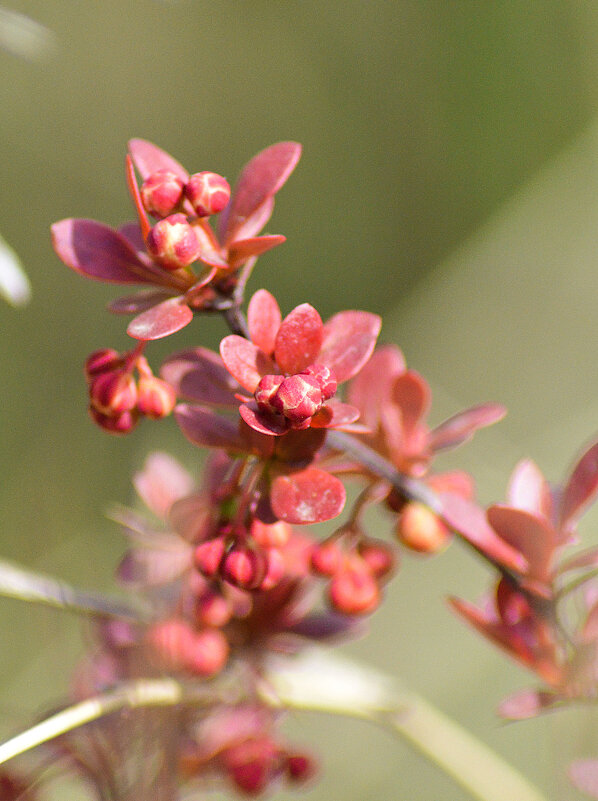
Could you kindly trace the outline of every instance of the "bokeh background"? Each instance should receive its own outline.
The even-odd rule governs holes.
[[[323,2],[104,0],[100,3],[71,0],[13,1],[9,8],[44,25],[0,36],[0,232],[17,251],[31,278],[34,299],[25,310],[0,307],[0,477],[0,551],[5,557],[94,589],[107,588],[124,541],[102,512],[115,501],[131,501],[130,476],[153,447],[172,449],[193,470],[199,454],[181,438],[173,422],[147,423],[125,440],[105,436],[87,420],[81,365],[87,353],[101,346],[127,347],[123,319],[106,315],[104,304],[119,291],[83,280],[63,267],[51,250],[48,227],[65,216],[91,217],[114,225],[133,216],[122,173],[126,142],[132,135],[154,140],[193,171],[211,169],[233,179],[253,153],[280,139],[300,140],[304,158],[280,196],[268,230],[288,236],[287,244],[261,259],[249,288],[269,287],[285,310],[308,299],[325,317],[342,308],[362,308],[384,314],[383,339],[403,346],[410,364],[428,377],[434,391],[433,423],[469,404],[492,399],[508,405],[507,420],[443,463],[473,470],[483,502],[501,499],[510,469],[524,454],[537,460],[548,476],[557,481],[581,446],[598,433],[598,5],[580,0],[456,0],[327,0]],[[435,560],[406,559],[367,640],[347,646],[347,651],[401,677],[523,770],[557,801],[577,797],[560,779],[567,756],[598,754],[598,736],[573,713],[515,725],[500,724],[493,711],[505,693],[534,681],[454,620],[443,601],[449,593],[475,599],[485,588],[487,576],[480,565],[456,546]],[[386,734],[349,721],[299,714],[290,720],[288,735],[322,754],[323,776],[306,799],[467,799],[446,777]],[[0,732],[7,734],[65,696],[70,670],[82,646],[80,622],[66,615],[1,601]],[[202,321],[149,351],[155,366],[168,351],[195,344],[215,346],[223,331],[217,321]],[[591,515],[584,531],[587,541],[598,539]]]

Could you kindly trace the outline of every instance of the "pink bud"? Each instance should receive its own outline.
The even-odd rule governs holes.
[[[376,578],[380,578],[392,573],[395,567],[396,560],[394,551],[390,546],[383,542],[378,540],[368,538],[362,540],[358,546],[358,551],[360,556],[368,566],[372,573]]]
[[[219,213],[225,208],[229,201],[231,193],[230,186],[224,177],[212,172],[200,172],[191,176],[185,187],[185,193],[198,217],[204,217]]]
[[[110,348],[106,348],[95,351],[88,356],[85,362],[84,370],[87,380],[90,380],[101,373],[113,370],[120,366],[121,359],[119,353],[115,350]]]
[[[140,189],[140,193],[143,205],[147,212],[156,217],[163,218],[173,213],[178,207],[183,195],[184,183],[174,172],[164,169],[152,173],[143,183]]]
[[[216,537],[200,544],[195,548],[194,555],[194,563],[197,569],[205,576],[209,578],[214,578],[219,573],[225,550],[225,541],[223,537]]]
[[[267,568],[267,562],[264,554],[239,544],[226,554],[221,569],[222,577],[231,584],[242,589],[254,589],[260,586],[266,574]]]
[[[292,527],[287,523],[283,521],[278,521],[272,524],[267,524],[255,519],[252,522],[250,531],[253,541],[264,548],[282,547],[288,542],[292,533]]]
[[[406,504],[399,518],[396,533],[398,538],[404,545],[413,550],[422,553],[435,553],[447,545],[450,537],[450,533],[447,527],[438,516],[423,504],[415,501]]]
[[[138,396],[137,407],[140,413],[152,419],[159,419],[169,415],[173,410],[176,403],[176,394],[172,386],[163,380],[152,375],[148,376],[142,375],[139,380],[138,385]]]
[[[147,632],[146,639],[153,650],[160,665],[167,669],[174,670],[183,670],[187,667],[189,653],[192,646],[194,635],[193,629],[184,621],[179,619],[171,619],[153,625]]]
[[[131,432],[137,423],[138,417],[135,411],[127,411],[115,416],[104,415],[90,404],[89,412],[92,419],[96,424],[109,433],[118,434],[126,434]]]
[[[89,390],[91,404],[98,411],[109,416],[115,416],[133,409],[137,402],[137,389],[135,381],[131,374],[126,369],[101,373],[92,380]]]
[[[315,545],[311,553],[311,565],[313,570],[318,574],[324,576],[331,576],[335,574],[341,565],[343,555],[335,539]]]
[[[336,392],[338,386],[336,378],[332,370],[327,366],[315,363],[311,365],[301,372],[301,375],[308,375],[316,380],[322,396],[322,401],[329,400]]]
[[[278,413],[276,408],[273,406],[272,401],[284,379],[281,375],[265,375],[259,382],[254,394],[255,399],[260,410],[267,413]]]
[[[199,625],[218,628],[229,622],[233,611],[231,602],[221,594],[212,590],[208,590],[196,599],[195,608],[195,619]]]
[[[309,376],[297,374],[284,379],[271,400],[271,405],[288,419],[293,428],[308,427],[304,424],[309,425],[309,420],[320,408],[322,404],[322,397],[317,380]]]
[[[209,628],[194,634],[188,648],[185,659],[185,667],[194,674],[206,677],[214,675],[222,670],[228,660],[229,646],[225,636],[219,629]]]
[[[189,265],[199,257],[201,250],[200,244],[193,228],[188,222],[184,214],[175,214],[161,220],[153,226],[147,237],[147,248],[149,253],[156,258],[166,270],[175,270]]]
[[[329,598],[333,607],[343,614],[351,615],[366,614],[374,611],[380,603],[380,591],[377,582],[366,564],[360,560],[352,560],[349,564],[335,574],[331,581],[329,589]]]

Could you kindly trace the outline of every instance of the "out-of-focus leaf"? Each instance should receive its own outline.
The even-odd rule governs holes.
[[[469,440],[478,429],[496,423],[506,415],[506,409],[501,404],[487,403],[467,409],[444,421],[431,432],[429,444],[433,451],[455,447]]]
[[[552,502],[549,486],[537,465],[532,460],[524,459],[517,464],[511,476],[507,492],[507,499],[510,506],[528,511],[534,514],[539,514],[550,520]]]
[[[235,241],[229,249],[229,263],[231,268],[236,269],[246,262],[251,257],[258,256],[270,250],[286,241],[286,237],[282,235],[267,235]]]
[[[174,353],[165,361],[160,370],[160,376],[173,387],[179,397],[203,404],[229,406],[237,407],[238,401],[235,397],[235,393],[241,392],[242,388],[225,367],[219,355],[209,350],[199,347]]]
[[[592,798],[598,799],[598,760],[594,759],[577,759],[569,766],[568,773],[572,782],[581,792],[585,793]]]
[[[531,718],[551,709],[558,703],[563,700],[561,696],[556,693],[531,689],[526,689],[513,694],[501,702],[498,709],[498,713],[503,717],[512,720],[521,720]]]
[[[25,304],[29,301],[31,292],[29,282],[18,257],[14,250],[0,236],[0,295],[11,304],[16,306],[20,306]]]
[[[578,515],[583,507],[594,499],[598,490],[598,443],[594,443],[582,456],[574,468],[570,478],[564,490],[560,514],[561,526],[567,526]]]
[[[409,370],[396,378],[392,389],[391,396],[396,406],[400,409],[402,425],[405,436],[409,437],[415,430],[422,419],[427,413],[430,403],[430,390],[426,381],[415,370]]]
[[[183,433],[192,443],[204,447],[215,447],[242,451],[245,447],[240,434],[237,422],[231,420],[215,413],[211,410],[203,407],[185,404],[181,404],[175,408],[175,415],[177,422]]]
[[[52,31],[40,23],[25,15],[12,10],[0,7],[0,48],[7,50],[14,55],[30,61],[42,60],[52,55],[56,48],[56,37]]]

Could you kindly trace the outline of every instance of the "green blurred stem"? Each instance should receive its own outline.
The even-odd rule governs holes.
[[[290,661],[279,662],[269,674],[269,684],[263,691],[265,699],[282,707],[318,711],[362,719],[381,726],[403,739],[449,776],[478,801],[504,801],[511,798],[520,801],[547,801],[546,797],[513,767],[460,725],[416,694],[401,687],[396,680],[374,669],[327,652],[315,650]]]

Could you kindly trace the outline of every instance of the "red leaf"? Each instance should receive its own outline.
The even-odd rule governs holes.
[[[276,336],[274,354],[281,372],[292,375],[300,372],[316,361],[322,344],[323,326],[319,313],[309,304],[305,303],[298,306],[289,313],[282,322]]]
[[[271,355],[274,350],[276,337],[282,318],[278,303],[271,293],[264,289],[259,289],[251,298],[248,308],[248,324],[251,341],[266,354]]]
[[[486,554],[492,559],[506,566],[524,574],[528,564],[522,554],[501,539],[490,526],[482,509],[475,504],[457,495],[449,493],[438,493],[442,508],[440,514],[445,523],[469,542],[478,550]]]
[[[522,554],[528,563],[526,576],[549,585],[551,561],[557,543],[555,533],[549,523],[529,512],[502,505],[493,505],[487,511],[487,517],[491,526],[502,539]]]
[[[339,383],[355,376],[369,359],[373,351],[381,326],[381,318],[377,315],[366,312],[349,310],[337,314],[328,320],[324,326],[322,346],[318,361],[332,369]]]
[[[400,409],[405,437],[408,438],[428,411],[430,400],[430,391],[427,382],[416,371],[409,370],[396,378],[392,391],[392,400]]]
[[[190,323],[193,318],[193,313],[180,296],[167,300],[149,309],[133,319],[129,324],[127,332],[131,337],[141,340],[156,340],[167,336],[178,331]]]
[[[247,425],[259,433],[271,436],[277,436],[285,433],[288,429],[287,421],[282,417],[278,418],[261,414],[253,404],[242,404],[239,408],[240,415]]]
[[[129,153],[137,169],[143,180],[156,171],[165,169],[173,172],[185,183],[189,180],[189,175],[182,165],[171,156],[160,148],[147,140],[134,138],[130,140],[128,144]]]
[[[253,394],[259,382],[264,375],[278,373],[276,366],[263,351],[251,342],[238,335],[229,335],[220,342],[220,354],[226,367],[243,388]]]
[[[173,387],[179,396],[189,400],[210,405],[237,406],[238,402],[234,395],[242,389],[225,367],[219,355],[202,347],[173,353],[163,364],[160,371],[160,376]]]
[[[124,224],[117,229],[119,234],[125,237],[131,245],[137,252],[141,256],[146,256],[146,248],[141,229],[138,222],[130,222]]]
[[[426,477],[426,484],[432,489],[438,492],[448,492],[459,495],[469,500],[473,500],[475,493],[473,477],[464,471],[456,470],[443,473],[434,474]]]
[[[133,478],[133,484],[138,494],[150,510],[160,518],[164,518],[174,502],[191,493],[193,486],[193,480],[187,472],[173,457],[166,453],[158,451],[148,455],[142,470],[136,473]]]
[[[583,455],[575,466],[564,491],[560,514],[560,520],[563,527],[571,523],[573,518],[577,516],[583,507],[595,498],[598,488],[598,443],[594,443]]]
[[[256,236],[263,228],[271,217],[274,206],[274,197],[269,197],[244,223],[240,223],[236,229],[235,234],[235,240],[238,241]],[[220,241],[224,239],[223,233],[226,229],[231,206],[230,202],[220,215],[218,230]]]
[[[131,283],[135,284],[151,282],[153,278],[148,275],[146,268],[126,238],[104,224],[91,220],[70,218],[55,223],[51,229],[54,250],[63,262],[77,272],[87,277],[97,280],[125,284]]]
[[[281,235],[267,235],[240,240],[236,240],[230,247],[228,253],[229,257],[228,261],[229,265],[232,269],[236,269],[241,266],[250,258],[254,256],[258,256],[270,250],[286,241],[286,237]]]
[[[272,483],[270,498],[272,509],[278,518],[293,524],[307,524],[321,522],[338,516],[344,507],[346,495],[344,487],[340,480],[328,473],[313,467],[309,467],[301,471],[276,477]]]
[[[207,219],[199,219],[193,227],[201,248],[199,259],[205,264],[222,269],[229,269],[229,263],[222,255],[220,247],[212,229]]]
[[[263,217],[263,204],[283,186],[299,160],[302,146],[294,142],[280,142],[269,147],[257,154],[245,167],[242,172],[230,202],[227,214],[227,221],[223,239],[227,244],[236,239],[239,227],[254,215]]]
[[[392,386],[396,377],[406,371],[406,364],[402,353],[399,348],[393,345],[388,345],[377,349],[358,374],[354,377],[349,386],[347,396],[348,402],[360,409],[361,419],[365,425],[376,431],[380,422],[380,407],[389,400]]]
[[[455,447],[469,440],[478,428],[488,426],[501,420],[506,415],[506,408],[499,404],[487,403],[463,411],[453,416],[442,423],[431,432],[429,440],[429,446],[432,451]]]
[[[204,407],[185,404],[180,404],[175,409],[175,418],[184,435],[194,444],[204,447],[224,448],[229,450],[244,451],[244,445],[239,430],[237,422],[217,414],[211,410]]]
[[[331,400],[324,405],[313,417],[310,425],[315,428],[330,428],[328,427],[342,428],[355,422],[359,417],[359,411],[356,407],[343,403],[339,401]]]
[[[109,311],[118,314],[138,314],[172,297],[171,293],[167,290],[152,290],[143,290],[132,295],[122,296],[110,302],[107,307]]]

